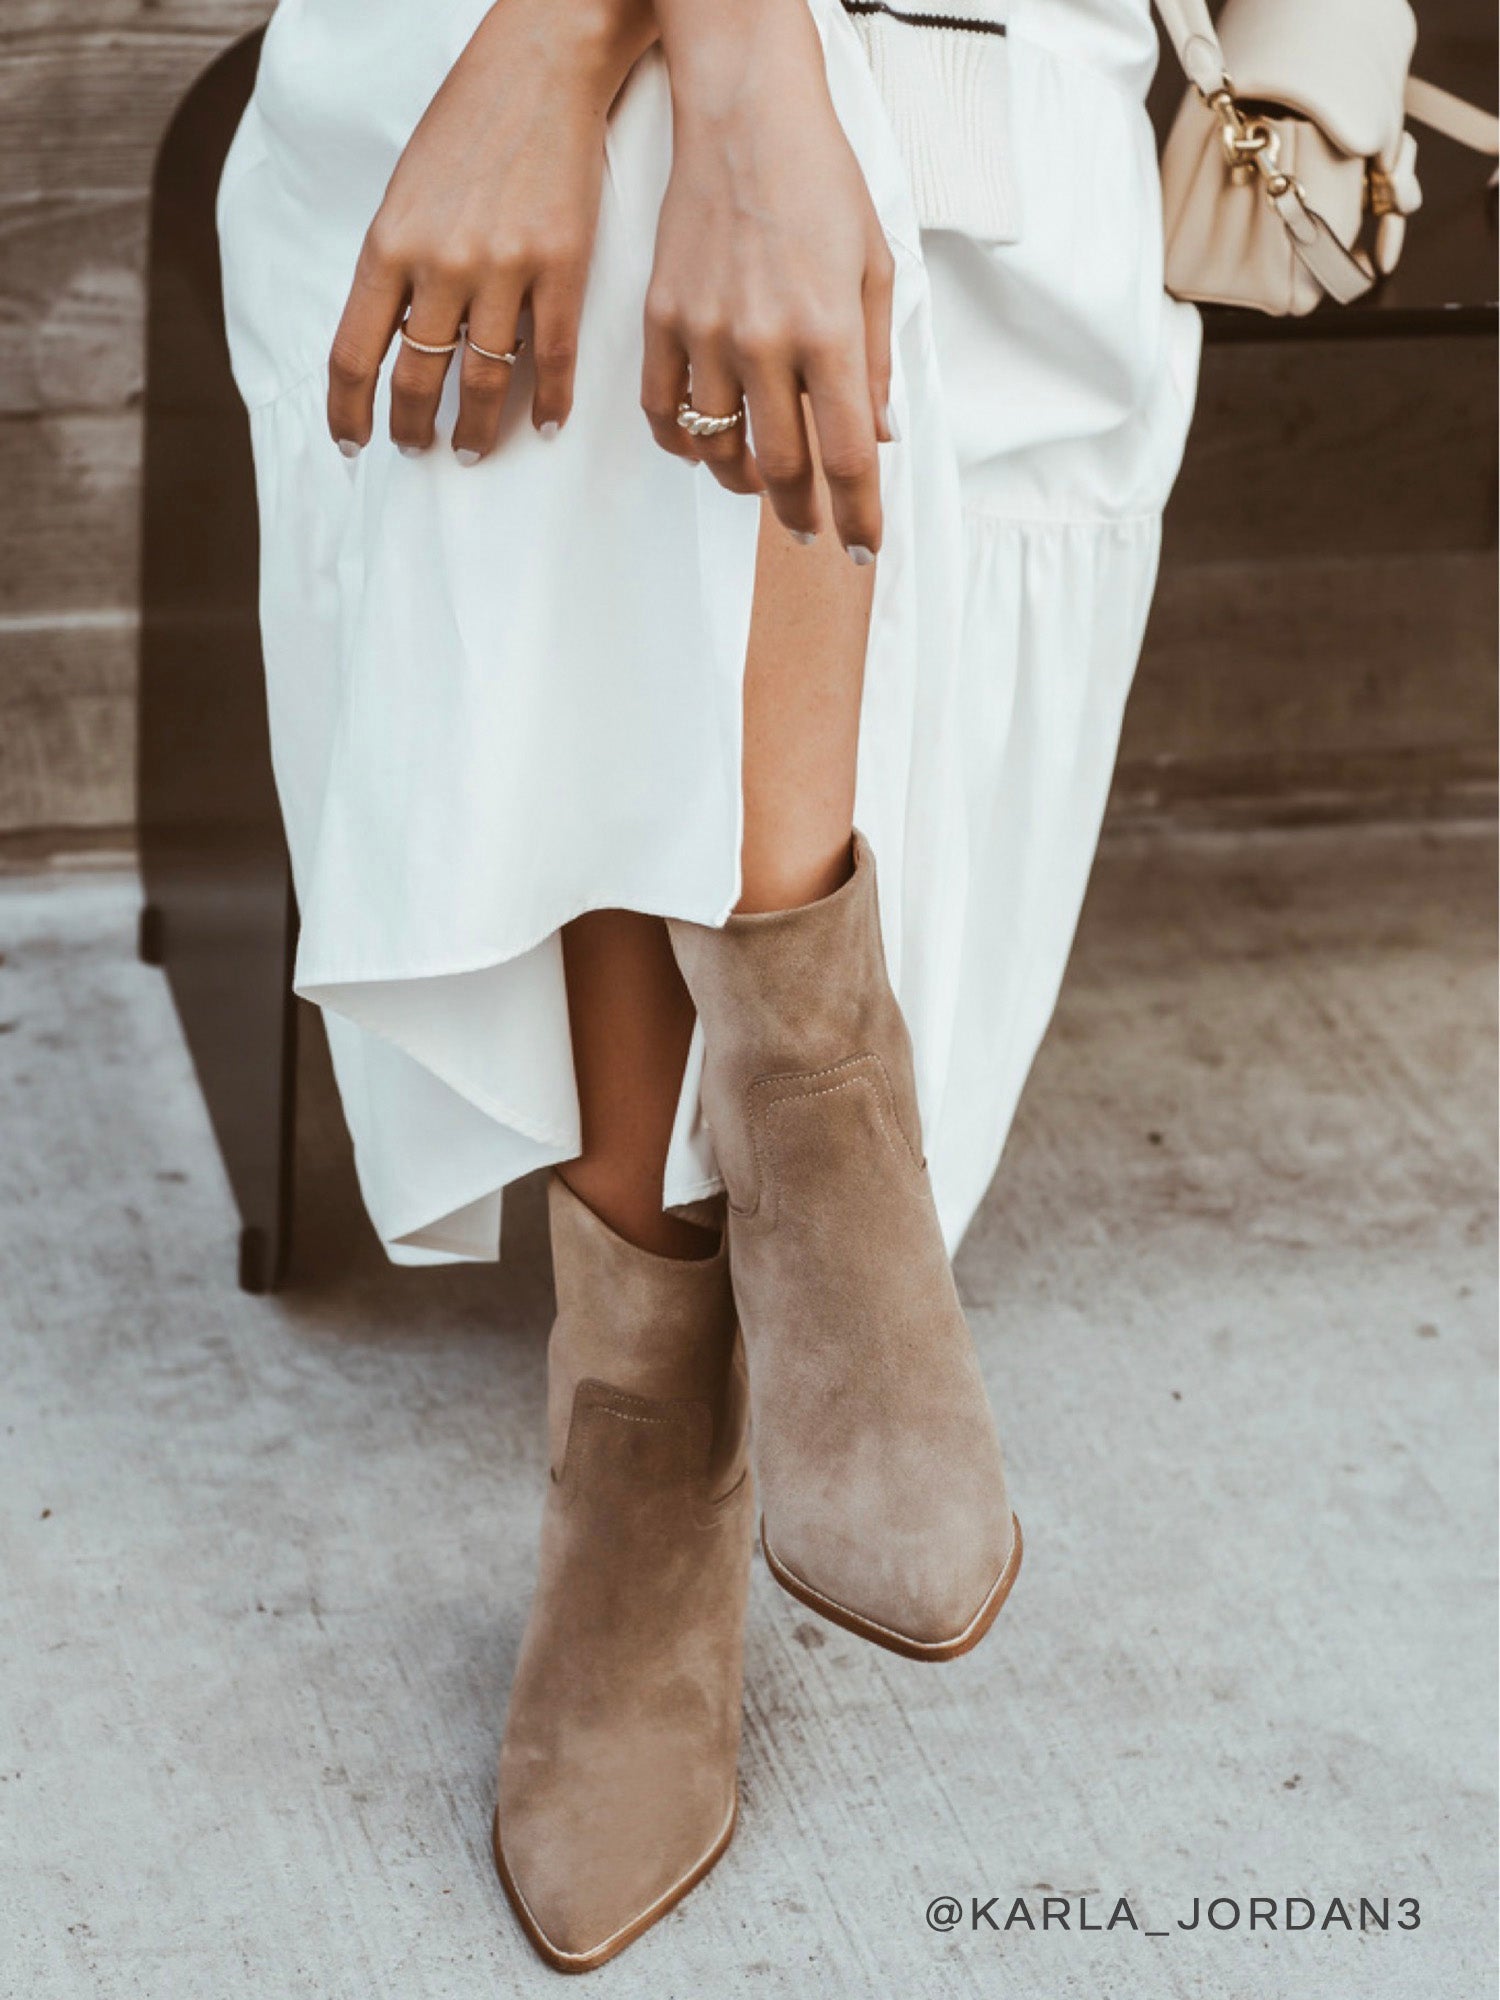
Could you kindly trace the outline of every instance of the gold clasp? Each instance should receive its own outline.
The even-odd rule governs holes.
[[[1395,187],[1392,177],[1371,162],[1367,169],[1370,211],[1377,218],[1399,212]]]
[[[1279,136],[1271,125],[1262,119],[1247,118],[1228,87],[1223,87],[1206,100],[1219,117],[1221,145],[1232,180],[1243,185],[1256,170],[1269,180],[1275,174],[1279,152]]]

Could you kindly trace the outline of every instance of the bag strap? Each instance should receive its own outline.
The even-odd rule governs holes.
[[[1157,9],[1189,82],[1207,99],[1227,85],[1228,79],[1223,50],[1206,0],[1156,0]]]
[[[1371,290],[1378,274],[1370,258],[1347,249],[1321,214],[1309,206],[1299,182],[1283,176],[1285,184],[1275,191],[1268,188],[1267,198],[1285,225],[1295,254],[1324,292],[1339,304],[1352,304]]]
[[[1408,78],[1405,94],[1405,108],[1408,116],[1475,152],[1495,156],[1500,155],[1500,119],[1447,91],[1414,76]]]

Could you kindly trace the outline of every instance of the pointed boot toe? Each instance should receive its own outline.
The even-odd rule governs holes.
[[[956,1559],[936,1564],[910,1554],[902,1561],[903,1534],[884,1539],[878,1527],[863,1526],[855,1548],[848,1538],[812,1533],[785,1552],[774,1542],[768,1522],[762,1520],[761,1537],[768,1570],[785,1591],[835,1624],[911,1659],[939,1662],[969,1652],[986,1635],[1006,1600],[1021,1566],[1022,1544],[1019,1522],[1010,1514],[977,1545],[966,1545]]]
[[[766,1559],[777,1581],[808,1606],[876,1643],[917,1659],[945,1659],[968,1650],[986,1634],[1015,1579],[1021,1555],[995,1425],[947,1256],[924,1161],[909,1035],[886,972],[872,854],[856,835],[851,878],[823,901],[790,911],[732,917],[720,929],[673,921],[668,928],[704,1032],[703,1108],[727,1188],[731,1271],[748,1366]]]
[[[835,1478],[792,1487],[786,1505],[767,1508],[762,1535],[768,1567],[785,1589],[833,1621],[911,1658],[941,1660],[967,1651],[985,1635],[1004,1602],[1021,1560],[1019,1531],[1009,1506],[1001,1456],[977,1367],[938,1373],[914,1387],[902,1424],[886,1429],[878,1407],[867,1410],[868,1432],[829,1458]]]
[[[668,1912],[722,1855],[734,1828],[740,1723],[743,1627],[755,1507],[746,1454],[747,1395],[725,1253],[694,1264],[657,1257],[621,1241],[554,1176],[550,1203],[559,1311],[549,1345],[549,1434],[552,1468],[544,1509],[537,1587],[518,1659],[500,1757],[493,1854],[503,1887],[528,1938],[554,1968],[580,1972],[607,1961]]]
[[[500,1879],[518,1920],[538,1954],[559,1971],[587,1971],[608,1961],[665,1915],[708,1873],[729,1845],[735,1822],[738,1798],[732,1788],[727,1810],[702,1787],[686,1786],[667,1811],[644,1809],[626,1797],[612,1809],[596,1805],[598,1772],[559,1772],[522,1806],[503,1779],[494,1826],[494,1856]],[[511,1860],[510,1847],[525,1863]]]

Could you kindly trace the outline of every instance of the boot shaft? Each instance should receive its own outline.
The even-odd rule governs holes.
[[[909,1032],[889,980],[881,931],[874,856],[863,836],[855,833],[852,874],[841,887],[816,903],[785,911],[733,916],[718,930],[673,919],[669,924],[674,951],[703,1025],[706,1049],[704,1088],[705,1113],[731,1200],[740,1209],[753,1201],[757,1173],[746,1120],[739,1114],[747,1092],[778,1078],[839,1072],[854,1059],[867,1058],[882,1072],[883,1086],[902,1137],[918,1162],[923,1156]]]
[[[626,1404],[667,1405],[707,1440],[704,1473],[711,1494],[729,1489],[742,1467],[748,1400],[725,1243],[709,1259],[670,1259],[639,1248],[616,1234],[554,1174],[548,1187],[557,1309],[548,1349],[548,1454],[554,1478],[562,1479],[572,1431],[603,1393]]]

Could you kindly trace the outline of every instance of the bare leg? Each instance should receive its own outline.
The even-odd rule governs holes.
[[[808,547],[798,546],[766,511],[763,515],[745,683],[743,788],[745,812],[740,910],[748,912],[797,907],[830,893],[848,874],[854,803],[858,730],[874,568],[856,568],[831,532]]]
[[[744,804],[741,911],[796,907],[831,892],[848,874],[860,703],[873,570],[856,568],[830,532],[801,548],[763,508],[745,685]],[[695,1015],[661,920],[626,911],[603,911],[580,917],[563,932],[572,1039],[582,1110],[583,1151],[563,1172],[574,1192],[623,1237],[660,1255],[695,1256],[710,1248],[703,1232],[661,1210],[661,1181]]]
[[[582,1118],[583,1151],[561,1171],[576,1195],[621,1236],[657,1254],[682,1257],[710,1254],[715,1246],[704,1232],[662,1210],[663,1173],[694,1020],[694,1010],[675,963],[664,921],[635,912],[610,910],[585,914],[566,927],[563,938],[571,1031]]]

